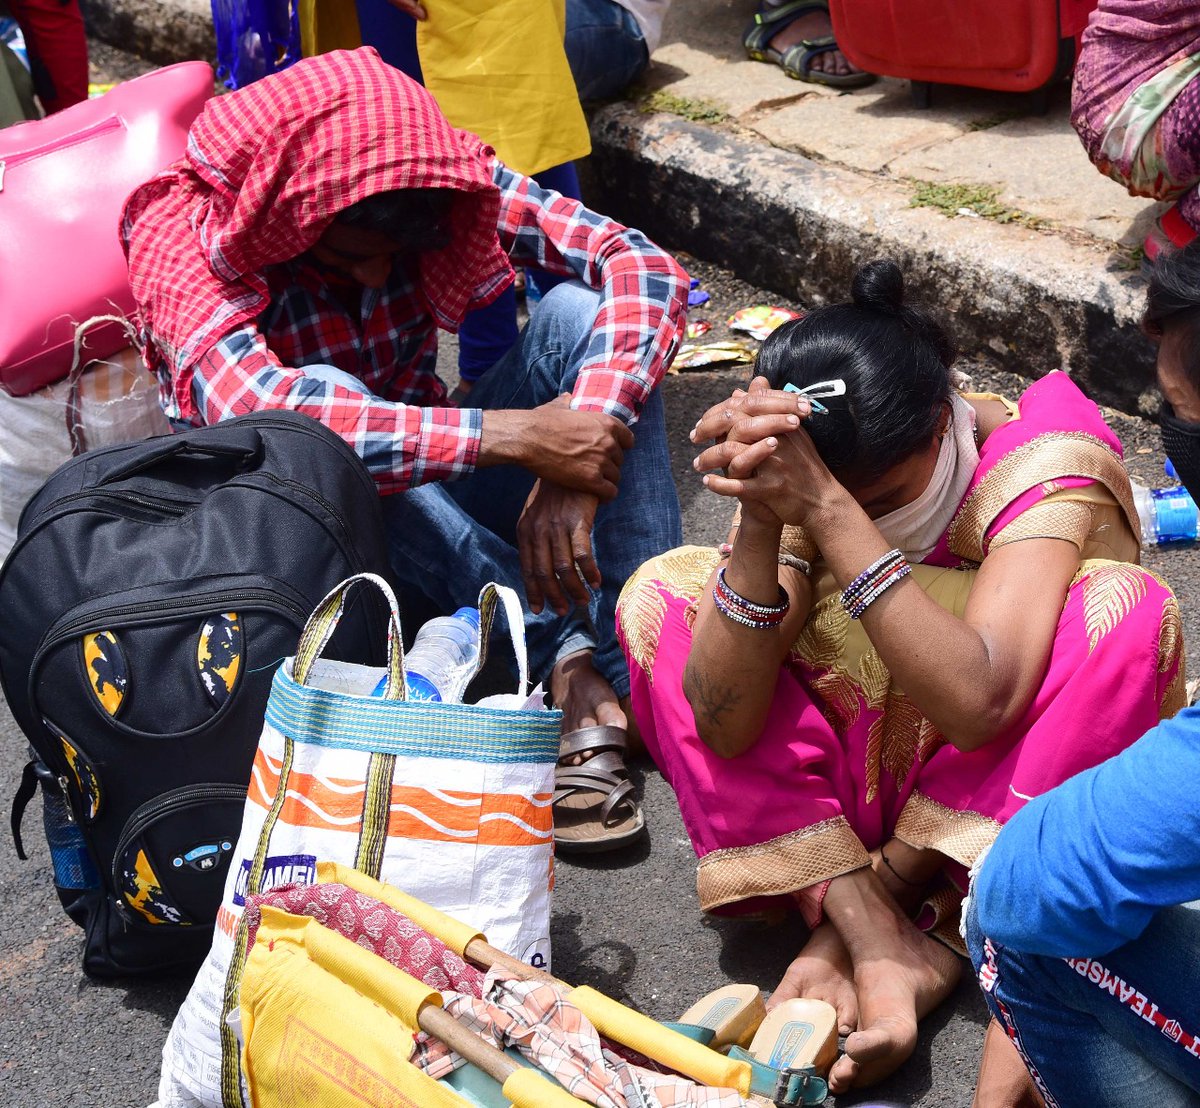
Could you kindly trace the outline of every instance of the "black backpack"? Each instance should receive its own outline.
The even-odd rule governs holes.
[[[379,496],[365,465],[338,436],[308,416],[277,410],[169,436],[94,451],[62,465],[25,507],[17,541],[0,573],[0,685],[33,754],[13,805],[13,832],[21,858],[20,816],[40,783],[57,890],[67,913],[86,930],[84,968],[90,975],[114,976],[193,968],[207,952],[243,807],[273,672],[294,649],[306,618],[332,586],[356,572],[390,573]],[[386,618],[365,589],[354,609],[346,611],[330,649],[333,656],[382,665],[369,623]]]

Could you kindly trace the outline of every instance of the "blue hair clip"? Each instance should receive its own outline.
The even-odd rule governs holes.
[[[809,399],[814,414],[828,414],[829,409],[818,401],[817,397],[832,397],[846,395],[846,386],[843,379],[833,379],[812,384],[803,388],[798,387],[791,383],[784,384],[782,391],[796,394]]]

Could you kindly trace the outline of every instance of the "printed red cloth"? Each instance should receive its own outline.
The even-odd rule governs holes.
[[[290,884],[247,898],[245,913],[247,928],[247,950],[251,949],[261,920],[261,906],[265,904],[298,916],[308,916],[351,940],[434,989],[478,996],[482,995],[483,973],[401,913],[371,897],[335,882],[309,885]]]

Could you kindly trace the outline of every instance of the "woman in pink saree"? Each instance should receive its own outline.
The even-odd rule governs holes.
[[[630,666],[634,712],[647,747],[675,791],[698,859],[700,907],[721,914],[798,906],[812,934],[772,997],[815,996],[833,1003],[848,1039],[831,1075],[832,1092],[874,1082],[901,1064],[915,1046],[918,1021],[951,991],[959,974],[958,948],[957,917],[967,872],[1012,813],[1030,798],[1118,752],[1184,702],[1181,627],[1177,603],[1167,586],[1137,566],[1139,527],[1119,441],[1067,375],[1055,372],[1030,387],[1015,405],[993,395],[961,395],[952,385],[950,345],[935,320],[904,305],[901,271],[891,262],[874,262],[856,274],[852,303],[822,308],[777,330],[762,347],[756,382],[705,413],[692,436],[697,444],[717,440],[695,462],[710,490],[740,501],[740,521],[724,548],[679,548],[647,563],[626,585],[617,611]]]

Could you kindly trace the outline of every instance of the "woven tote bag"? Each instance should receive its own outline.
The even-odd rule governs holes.
[[[289,882],[315,882],[318,862],[340,862],[402,890],[486,933],[494,945],[523,961],[548,969],[550,896],[553,881],[552,800],[561,713],[543,709],[539,692],[530,693],[522,608],[514,591],[490,583],[480,592],[481,648],[477,671],[485,662],[488,637],[498,609],[503,608],[520,675],[517,693],[490,697],[476,705],[406,700],[403,648],[397,601],[384,579],[361,573],[337,585],[314,611],[300,637],[295,658],[286,659],[276,672],[248,791],[241,832],[232,857],[212,948],[174,1022],[165,1049],[159,1097],[162,1108],[246,1104],[235,1033],[226,1020],[237,1008],[246,947],[242,915],[246,897]],[[381,590],[389,607],[386,668],[325,660],[320,656],[340,619],[349,592],[359,586]]]

